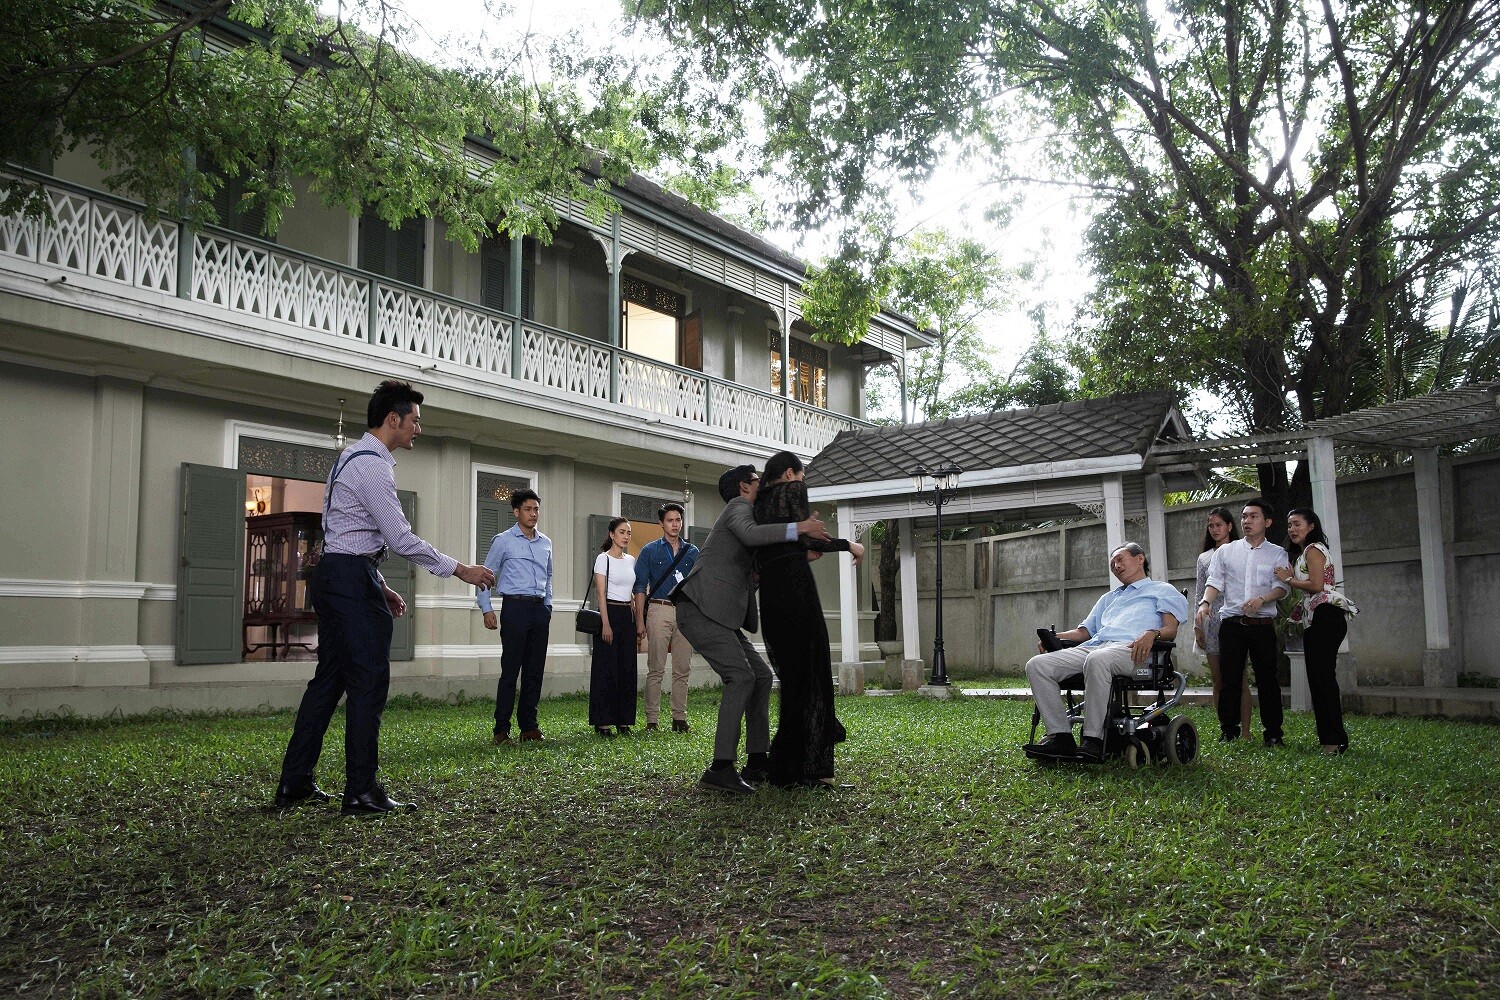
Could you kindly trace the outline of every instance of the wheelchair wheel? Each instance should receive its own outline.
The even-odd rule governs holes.
[[[1179,716],[1171,720],[1166,729],[1165,738],[1167,758],[1174,764],[1188,764],[1195,760],[1199,750],[1199,741],[1195,726],[1187,717]]]
[[[1137,740],[1131,742],[1125,749],[1123,758],[1127,766],[1133,769],[1151,766],[1151,754],[1145,742]]]

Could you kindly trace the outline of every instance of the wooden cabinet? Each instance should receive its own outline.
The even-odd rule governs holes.
[[[314,652],[315,646],[305,641],[292,641],[300,623],[315,622],[317,617],[312,605],[310,584],[322,536],[321,515],[316,512],[297,511],[247,517],[244,602],[245,655],[264,647],[269,648],[271,660],[289,655],[292,645]],[[269,629],[269,641],[252,643],[248,633],[253,626]]]

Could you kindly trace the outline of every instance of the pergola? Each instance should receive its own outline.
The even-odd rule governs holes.
[[[836,502],[840,528],[894,518],[900,529],[904,657],[920,660],[914,522],[930,520],[931,507],[913,491],[910,475],[915,468],[949,462],[962,468],[958,494],[944,509],[944,519],[954,524],[1001,519],[1028,521],[1075,516],[1079,510],[1103,518],[1110,549],[1124,540],[1125,520],[1145,517],[1148,550],[1165,552],[1164,493],[1197,487],[1208,468],[1302,459],[1309,461],[1314,507],[1319,511],[1335,565],[1343,567],[1334,460],[1340,455],[1410,452],[1413,456],[1418,508],[1426,635],[1423,674],[1427,687],[1452,687],[1456,682],[1456,665],[1451,654],[1438,473],[1439,448],[1500,434],[1500,381],[1467,386],[1316,421],[1294,430],[1195,441],[1169,393],[1140,393],[894,427],[864,428],[843,432],[814,459],[808,474],[809,497],[816,502]],[[858,662],[857,583],[853,565],[843,560],[840,584],[842,662]],[[1152,574],[1165,577],[1165,559],[1157,559]]]

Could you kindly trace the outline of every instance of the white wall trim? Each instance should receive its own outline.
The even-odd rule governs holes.
[[[959,479],[959,489],[970,489],[987,486],[1139,471],[1145,464],[1141,455],[1122,455],[1039,463],[1003,468],[962,472]],[[879,497],[905,497],[913,494],[909,477],[891,480],[845,484],[808,489],[809,499],[814,502]]]
[[[420,594],[416,596],[414,603],[417,608],[446,610],[477,611],[478,607],[476,599],[472,595],[446,593],[442,594]],[[566,612],[575,612],[583,603],[578,600],[556,598],[553,607],[554,616]]]
[[[276,426],[258,424],[231,418],[225,420],[224,468],[239,469],[238,455],[241,438],[248,437],[318,448],[331,451],[335,450],[333,433],[321,434]],[[351,441],[356,440],[364,433],[357,421],[364,416],[357,413]],[[348,415],[346,411],[346,434],[348,434]]]
[[[81,580],[77,581],[15,578],[0,578],[0,597],[25,598],[166,600],[175,600],[176,592],[175,585],[133,581],[103,580]]]
[[[0,646],[0,664],[43,663],[76,663],[80,662],[142,664],[149,662],[150,656],[146,648],[138,645],[111,645],[107,646]]]

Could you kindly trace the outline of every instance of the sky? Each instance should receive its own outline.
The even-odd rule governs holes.
[[[985,338],[996,351],[995,362],[1003,371],[1013,366],[1030,342],[1033,330],[1025,311],[1038,299],[1047,303],[1052,335],[1064,333],[1080,290],[1088,287],[1087,273],[1078,261],[1084,217],[1075,210],[1066,193],[1047,191],[1034,193],[1003,230],[983,221],[991,194],[976,187],[974,171],[945,164],[920,188],[908,191],[899,228],[940,226],[956,234],[967,235],[992,248],[1007,269],[1031,262],[1044,277],[1035,287],[1024,288],[1011,309],[991,316],[982,325]],[[441,61],[449,35],[469,40],[481,37],[493,45],[527,32],[555,36],[576,30],[586,38],[617,38],[623,31],[618,0],[515,0],[507,8],[480,0],[440,0],[419,5],[409,2],[404,11],[426,34],[413,40],[417,53]],[[816,260],[829,249],[833,233],[811,233],[773,228],[765,237],[808,261]],[[327,2],[324,9],[334,10],[337,3]]]

